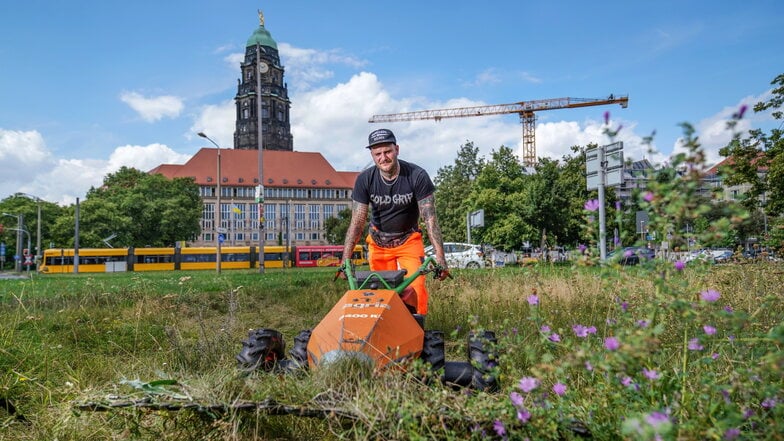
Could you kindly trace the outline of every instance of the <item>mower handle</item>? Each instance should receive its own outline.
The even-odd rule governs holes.
[[[400,285],[393,289],[399,294],[415,280],[418,276],[433,272],[434,274],[434,279],[440,279],[444,271],[447,271],[447,277],[452,279],[452,275],[445,269],[439,265],[433,256],[428,256],[413,274],[405,278]],[[357,290],[357,281],[354,275],[354,266],[350,259],[346,259],[343,264],[339,267],[333,279],[333,282],[343,275],[348,280],[350,290]]]

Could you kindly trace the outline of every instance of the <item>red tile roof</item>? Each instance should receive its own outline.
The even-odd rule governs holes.
[[[731,156],[724,159],[709,169],[706,174],[710,175],[714,175],[719,172],[721,167],[728,166],[733,166],[735,163],[734,158],[735,157]],[[759,152],[755,158],[751,162],[755,164],[764,156],[764,152]],[[758,171],[767,171],[767,167],[765,166],[758,167]]]
[[[351,189],[359,172],[336,171],[328,161],[319,152],[299,152],[263,150],[263,183],[265,187],[336,188]],[[245,186],[257,186],[255,180],[258,176],[258,150],[220,149],[222,185]],[[192,158],[182,165],[162,164],[149,171],[149,173],[159,173],[169,178],[180,177],[193,177],[198,185],[215,185],[217,177],[216,161],[218,148],[202,148]]]

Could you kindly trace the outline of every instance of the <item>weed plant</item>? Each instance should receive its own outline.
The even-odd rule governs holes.
[[[784,264],[769,262],[721,265],[693,264],[658,259],[633,268],[601,263],[595,258],[598,235],[594,203],[586,204],[586,236],[595,238],[573,264],[457,271],[453,280],[429,283],[431,306],[426,326],[447,334],[447,360],[467,361],[466,338],[470,331],[496,331],[500,393],[448,388],[427,375],[428,369],[417,361],[406,369],[373,374],[362,363],[349,363],[318,371],[287,374],[239,371],[234,358],[250,328],[269,327],[281,331],[289,341],[301,330],[314,327],[347,288],[343,282],[331,283],[333,271],[313,269],[269,270],[262,276],[253,271],[185,272],[35,276],[27,281],[0,281],[0,440],[90,440],[123,439],[171,440],[342,439],[663,439],[780,439],[784,429],[782,381],[784,333]],[[688,150],[653,180],[649,189],[638,196],[659,234],[678,234],[676,226],[700,216],[704,208],[691,203],[703,162],[697,141],[686,126]],[[737,211],[705,231],[706,235],[722,235],[727,223],[745,216]],[[138,406],[99,407],[124,402]],[[242,410],[245,403],[258,410]]]

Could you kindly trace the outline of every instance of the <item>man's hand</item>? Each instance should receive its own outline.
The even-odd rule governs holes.
[[[344,280],[347,280],[347,278],[345,270],[343,266],[339,266],[333,279],[333,281],[338,280],[336,279],[340,278]]]
[[[441,281],[445,280],[447,278],[452,278],[451,274],[447,268],[442,268],[436,275],[438,280]]]

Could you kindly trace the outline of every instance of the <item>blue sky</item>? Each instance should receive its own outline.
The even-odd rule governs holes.
[[[729,140],[724,121],[743,104],[751,105],[766,98],[773,78],[784,71],[780,53],[784,34],[784,2],[773,0],[742,2],[715,1],[599,2],[569,1],[492,1],[483,6],[469,1],[324,2],[320,1],[263,2],[246,0],[94,1],[31,1],[0,3],[0,199],[20,191],[54,202],[71,203],[124,164],[146,171],[162,163],[182,163],[202,147],[213,147],[194,133],[204,130],[224,148],[231,148],[235,117],[233,104],[245,42],[258,25],[257,9],[264,11],[265,26],[278,43],[289,89],[295,151],[320,151],[339,170],[360,170],[371,161],[364,147],[369,131],[382,126],[366,122],[374,114],[504,103],[565,97],[590,98],[629,94],[629,107],[605,106],[537,112],[536,155],[558,159],[569,152],[569,146],[609,142],[602,134],[604,112],[610,111],[613,126],[624,125],[619,135],[627,157],[662,162],[678,148],[681,121],[694,124],[711,161],[721,160],[717,150]],[[421,164],[434,176],[439,168],[452,163],[461,144],[472,140],[484,157],[503,144],[521,152],[521,126],[516,114],[501,116],[386,124],[397,134],[402,158]],[[749,113],[740,128],[772,128],[770,115]],[[655,152],[648,152],[640,141],[655,131]]]

